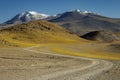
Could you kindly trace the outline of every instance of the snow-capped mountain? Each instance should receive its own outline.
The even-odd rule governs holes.
[[[23,12],[18,14],[10,20],[5,22],[5,24],[14,24],[27,22],[31,21],[44,19],[48,17],[49,17],[49,15],[43,14],[33,11],[29,11],[27,12]]]
[[[74,9],[76,10],[72,10],[59,14],[58,14],[54,16],[52,16],[52,19],[50,15],[50,19],[48,16],[48,20],[53,22],[62,21],[69,21],[78,20],[82,20],[80,19],[86,16],[98,16],[102,17],[102,16],[94,12],[88,11],[82,11],[78,9]]]
[[[66,12],[57,14],[52,16],[50,16],[46,19],[48,20],[52,20],[57,18],[66,17],[68,16],[68,18],[72,17],[70,18],[74,17],[75,19],[79,18],[78,19],[81,17],[90,15],[101,16],[103,16],[99,14],[91,11],[84,11],[77,9],[73,10],[67,11]],[[69,19],[67,20],[72,20],[70,19]]]
[[[60,25],[73,33],[75,33],[79,35],[81,35],[91,31],[102,30],[107,30],[111,31],[116,32],[120,31],[120,19],[111,18],[103,16],[99,14],[89,11],[82,11],[78,9],[74,10],[68,11],[58,15],[59,16],[55,16],[54,18],[48,20],[48,21],[56,23]]]
[[[75,13],[83,15],[92,14],[96,15],[100,15],[100,14],[90,11],[85,11],[87,10],[84,11],[77,9],[73,10],[72,10],[59,14],[55,15],[55,17],[59,17],[66,13]]]
[[[71,13],[69,12],[74,13],[75,13],[83,15],[86,15],[90,13],[92,14],[96,14],[95,13],[88,11],[82,11],[78,9],[70,11],[63,13],[59,14],[50,16],[45,14],[43,14],[33,11],[29,11],[20,13],[16,15],[16,16],[9,20],[4,23],[5,24],[15,24],[27,22],[38,20],[44,19],[48,20],[60,17],[64,14],[67,13]]]
[[[39,20],[43,19],[54,23],[57,23],[73,33],[75,33],[79,35],[92,31],[99,30],[107,30],[111,31],[116,32],[120,31],[120,19],[111,18],[103,16],[93,12],[89,11],[82,11],[78,9],[75,10],[67,11],[63,13],[55,15],[50,16],[45,14],[43,14],[33,11],[23,12],[18,14],[10,20],[0,25],[0,28],[3,28],[15,25],[16,24],[18,24],[32,21]]]

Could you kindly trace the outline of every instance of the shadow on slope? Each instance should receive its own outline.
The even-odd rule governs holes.
[[[90,40],[96,41],[109,42],[116,41],[120,40],[120,39],[115,33],[107,31],[94,31],[90,32],[81,36],[80,37]]]
[[[112,52],[119,53],[120,53],[120,44],[111,44],[108,46],[108,50]]]

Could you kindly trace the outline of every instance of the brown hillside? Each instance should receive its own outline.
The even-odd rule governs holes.
[[[55,24],[49,22],[43,21],[35,21],[33,22],[26,23],[18,25],[17,25],[7,28],[0,30],[0,44],[2,45],[13,46],[17,46],[21,45],[24,46],[36,44],[41,43],[46,43],[53,42],[51,43],[60,42],[75,42],[81,39],[78,37],[78,36],[71,34],[67,31],[61,27]],[[85,41],[82,39],[80,40],[82,40]]]

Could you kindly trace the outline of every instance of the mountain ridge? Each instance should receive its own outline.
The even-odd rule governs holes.
[[[42,14],[34,11],[29,11],[21,13],[17,15],[13,18],[11,20],[7,21],[6,22],[2,24],[0,28],[4,28],[8,27],[12,25],[18,24],[25,23],[32,21],[39,20],[46,20],[50,22],[56,23],[64,28],[68,30],[72,33],[74,33],[80,36],[81,35],[85,34],[92,31],[100,30],[104,30],[108,31],[106,30],[113,32],[120,32],[120,19],[118,18],[112,18],[104,16],[101,15],[90,11],[82,11],[78,9],[74,10],[73,10],[65,12],[60,14],[54,15],[53,16],[51,15]],[[32,16],[34,17],[36,18],[32,18],[31,15],[37,15],[35,14],[39,14],[40,17]],[[27,17],[25,16],[29,16],[29,18]]]
[[[16,17],[17,15],[18,19],[23,16],[26,17],[26,16],[32,15],[35,16],[35,15],[40,15],[41,17],[36,19],[37,20],[45,19],[50,17],[60,17],[63,14],[67,12],[75,12],[86,15],[85,14],[90,14],[91,13],[92,14],[100,15],[101,14],[95,13],[95,12],[91,12],[91,11],[82,11],[78,9],[75,9],[75,10],[70,10],[70,11],[67,11],[62,13],[56,14],[56,15],[48,15],[48,14],[43,14],[43,13],[40,13],[35,11],[25,11],[25,12],[23,12],[16,14],[16,16],[13,17],[12,19],[9,20],[2,23],[8,23],[8,24],[11,24],[9,23],[10,21],[11,20]],[[22,21],[22,22],[25,22],[25,21]],[[26,21],[26,22],[29,22],[29,21]],[[102,16],[102,15],[101,15]],[[105,16],[104,16],[105,17]],[[31,21],[31,20],[30,21]]]

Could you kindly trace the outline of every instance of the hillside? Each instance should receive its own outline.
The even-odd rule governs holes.
[[[13,26],[0,30],[0,45],[2,46],[6,45],[7,46],[28,46],[37,44],[42,43],[47,43],[51,42],[49,43],[63,42],[67,43],[71,42],[75,42],[79,40],[85,41],[84,40],[79,38],[78,36],[71,34],[67,31],[61,27],[55,24],[49,22],[43,21],[35,21],[33,22],[25,23],[18,25]]]

